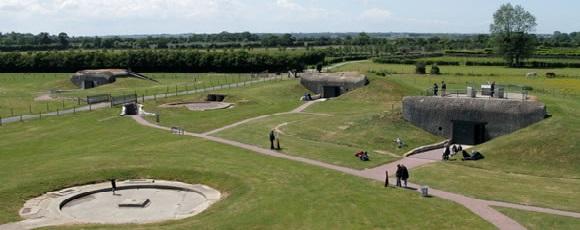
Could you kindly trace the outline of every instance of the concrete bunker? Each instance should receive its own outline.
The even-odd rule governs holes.
[[[139,224],[182,219],[197,215],[221,199],[221,192],[204,185],[196,184],[188,184],[180,182],[145,179],[118,181],[116,195],[112,195],[110,183],[103,183],[80,186],[47,193],[40,197],[27,201],[19,213],[26,220],[31,220],[27,225],[33,228],[59,225],[91,223],[100,224]]]
[[[423,129],[433,134],[451,139],[455,143],[471,145],[477,145],[499,136],[506,135],[540,121],[546,117],[546,108],[544,104],[536,101],[524,100],[519,100],[459,97],[433,97],[413,96],[403,98],[403,117],[414,125]]]
[[[369,82],[368,78],[364,75],[354,72],[344,72],[342,73],[306,73],[301,76],[301,84],[306,88],[316,94],[320,94],[324,98],[328,98],[337,97],[347,92],[364,86],[368,84]]]
[[[82,89],[88,89],[97,87],[103,85],[110,84],[115,82],[117,78],[134,78],[156,82],[158,82],[153,79],[126,69],[95,69],[93,70],[84,70],[76,72],[70,79],[73,84]]]

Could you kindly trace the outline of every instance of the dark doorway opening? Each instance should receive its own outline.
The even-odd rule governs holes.
[[[341,92],[340,87],[336,86],[324,86],[323,89],[323,96],[324,98],[328,98],[337,97],[341,95]]]
[[[483,122],[463,121],[453,121],[452,138],[453,143],[459,144],[472,145],[477,145],[483,143],[487,141],[486,134],[486,129],[485,127],[487,123]]]
[[[139,108],[138,104],[134,103],[129,103],[124,105],[125,109],[125,115],[139,115]]]
[[[94,81],[85,80],[84,83],[84,89],[88,89],[95,88],[96,86]]]

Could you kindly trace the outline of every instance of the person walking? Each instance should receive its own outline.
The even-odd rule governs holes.
[[[490,93],[491,97],[494,97],[495,91],[495,82],[494,80],[491,84],[491,92]]]
[[[112,194],[115,195],[116,195],[115,193],[117,189],[116,182],[116,180],[115,179],[111,179],[110,182],[111,182],[111,186]]]
[[[389,177],[388,170],[386,170],[385,173],[385,187],[388,187],[389,185]]]
[[[274,129],[273,131],[272,129],[269,134],[269,138],[271,146],[270,145],[270,149],[274,150],[275,149],[274,142],[276,138],[275,133]]]
[[[443,98],[446,94],[447,85],[446,85],[445,81],[442,81],[441,83],[441,87],[442,91],[441,95]]]
[[[434,83],[433,88],[434,96],[438,96],[438,87],[437,83]]]
[[[409,173],[407,168],[405,167],[407,166],[401,165],[401,178],[403,181],[405,189],[407,186],[407,181],[409,177]]]
[[[401,181],[402,169],[400,164],[397,165],[396,176],[396,185],[397,187],[401,187]]]

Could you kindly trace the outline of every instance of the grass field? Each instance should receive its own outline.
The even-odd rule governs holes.
[[[194,228],[219,229],[379,229],[395,226],[414,228],[493,229],[490,225],[458,205],[438,199],[422,199],[415,193],[393,189],[385,189],[382,184],[332,171],[285,160],[258,155],[247,151],[189,137],[171,135],[167,132],[140,126],[129,118],[118,117],[116,110],[109,109],[94,112],[50,118],[39,121],[20,123],[2,127],[0,134],[0,203],[0,224],[18,220],[18,210],[26,200],[48,191],[52,191],[75,185],[116,178],[156,178],[206,184],[218,189],[226,194],[225,198],[200,215],[184,220],[137,226],[132,225],[114,226],[82,226],[88,229],[190,229]],[[449,220],[448,216],[462,216]],[[424,221],[427,215],[430,221]]]
[[[418,61],[442,62],[458,62],[462,65],[465,65],[466,62],[487,62],[500,63],[504,61],[501,57],[464,57],[446,56],[441,57],[437,57],[421,58],[417,59]],[[580,63],[580,59],[560,58],[530,58],[525,60],[526,63],[533,62],[556,63]]]
[[[74,106],[79,106],[79,102],[77,98],[85,99],[89,95],[105,94],[120,95],[137,93],[138,95],[169,94],[174,94],[176,90],[181,91],[211,87],[218,85],[222,85],[251,80],[251,76],[247,74],[202,74],[180,73],[152,73],[144,74],[159,81],[158,83],[129,78],[123,79],[119,79],[113,84],[103,86],[86,90],[78,90],[70,81],[70,74],[60,73],[54,74],[0,74],[0,116],[5,117],[15,115],[26,114],[50,111],[54,111],[58,108],[71,108]],[[47,100],[40,100],[38,97],[49,94],[52,97]],[[67,90],[66,92],[58,93],[50,93],[55,90]],[[85,105],[83,101],[81,105]]]
[[[218,135],[243,142],[269,148],[267,137],[268,131],[281,125],[283,151],[286,153],[324,161],[334,164],[357,168],[367,168],[395,160],[404,153],[416,147],[441,141],[442,139],[410,125],[401,118],[400,109],[400,99],[404,92],[396,90],[397,86],[379,78],[373,78],[370,85],[329,101],[316,103],[305,111],[316,115],[302,115],[280,116],[254,121],[238,127],[218,133]],[[364,149],[369,152],[371,157],[371,162],[360,162],[353,154]],[[393,141],[396,137],[401,137],[408,144],[403,148],[399,149]],[[292,98],[291,94],[286,96]]]
[[[472,77],[476,76],[491,77],[518,76],[524,81],[527,73],[535,72],[539,75],[538,79],[542,78],[546,73],[551,72],[555,73],[559,76],[564,77],[564,76],[571,77],[580,77],[580,71],[576,68],[542,69],[513,68],[490,66],[440,66],[441,73],[444,75],[461,76]],[[368,71],[400,74],[415,74],[415,65],[393,64],[385,64],[375,63],[370,61],[359,63],[345,65],[332,70],[335,72],[347,71],[370,72]],[[427,67],[427,71],[429,71],[431,67]]]
[[[192,132],[205,132],[252,117],[289,111],[300,105],[299,98],[307,91],[295,81],[291,80],[278,81],[261,83],[245,87],[239,88],[218,90],[214,93],[220,93],[228,95],[225,101],[230,103],[234,103],[234,107],[226,110],[221,110],[198,112],[194,112],[184,108],[159,108],[158,106],[163,104],[176,102],[199,101],[204,101],[207,93],[158,99],[157,101],[149,101],[145,103],[145,110],[152,112],[159,113],[161,117],[161,124],[167,126],[178,126]],[[156,118],[148,118],[152,121]]]
[[[580,160],[580,144],[580,118],[578,111],[580,107],[580,78],[573,77],[550,79],[543,78],[531,79],[510,75],[502,75],[506,71],[522,71],[496,67],[471,67],[475,72],[484,69],[496,76],[458,76],[454,75],[420,76],[413,74],[387,76],[385,79],[407,89],[410,94],[418,95],[435,82],[446,81],[450,89],[461,89],[468,85],[474,85],[495,80],[498,84],[509,85],[513,88],[525,85],[533,88],[530,93],[546,104],[552,117],[543,121],[509,135],[497,138],[475,148],[486,156],[486,160],[475,162],[455,161],[428,166],[414,172],[412,178],[416,182],[476,197],[537,205],[548,207],[580,211],[580,203],[573,201],[573,197],[580,192],[580,168],[576,165]],[[341,70],[364,70],[398,67],[402,65],[383,65],[367,62],[341,66]],[[542,89],[559,89],[556,91],[547,91],[537,90]],[[402,66],[410,70],[414,66]],[[579,71],[576,69],[568,69],[565,71]]]
[[[569,217],[565,217],[534,212],[530,212],[506,208],[495,208],[508,216],[517,221],[530,230],[552,229],[567,230],[580,229],[580,220],[575,218]]]

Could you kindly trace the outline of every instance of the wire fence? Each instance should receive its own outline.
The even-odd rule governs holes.
[[[183,95],[187,95],[242,87],[263,82],[281,81],[295,78],[293,76],[284,74],[258,73],[251,74],[224,74],[225,77],[215,78],[208,77],[201,82],[200,74],[193,74],[192,82],[183,83],[172,86],[165,86],[164,89],[144,89],[127,92],[102,93],[95,95],[70,97],[62,98],[56,103],[53,101],[44,103],[30,103],[27,109],[5,109],[5,111],[9,111],[8,114],[0,115],[0,126],[15,122],[21,122],[29,120],[40,120],[48,116],[58,116],[68,114],[75,114],[79,112],[88,111],[104,108],[108,108],[118,105],[111,102],[113,98],[125,95],[134,95],[134,100],[142,103],[148,100],[152,100],[156,101],[159,99]],[[105,101],[99,102],[91,101],[91,98],[99,98]],[[108,98],[108,101],[103,99]]]

